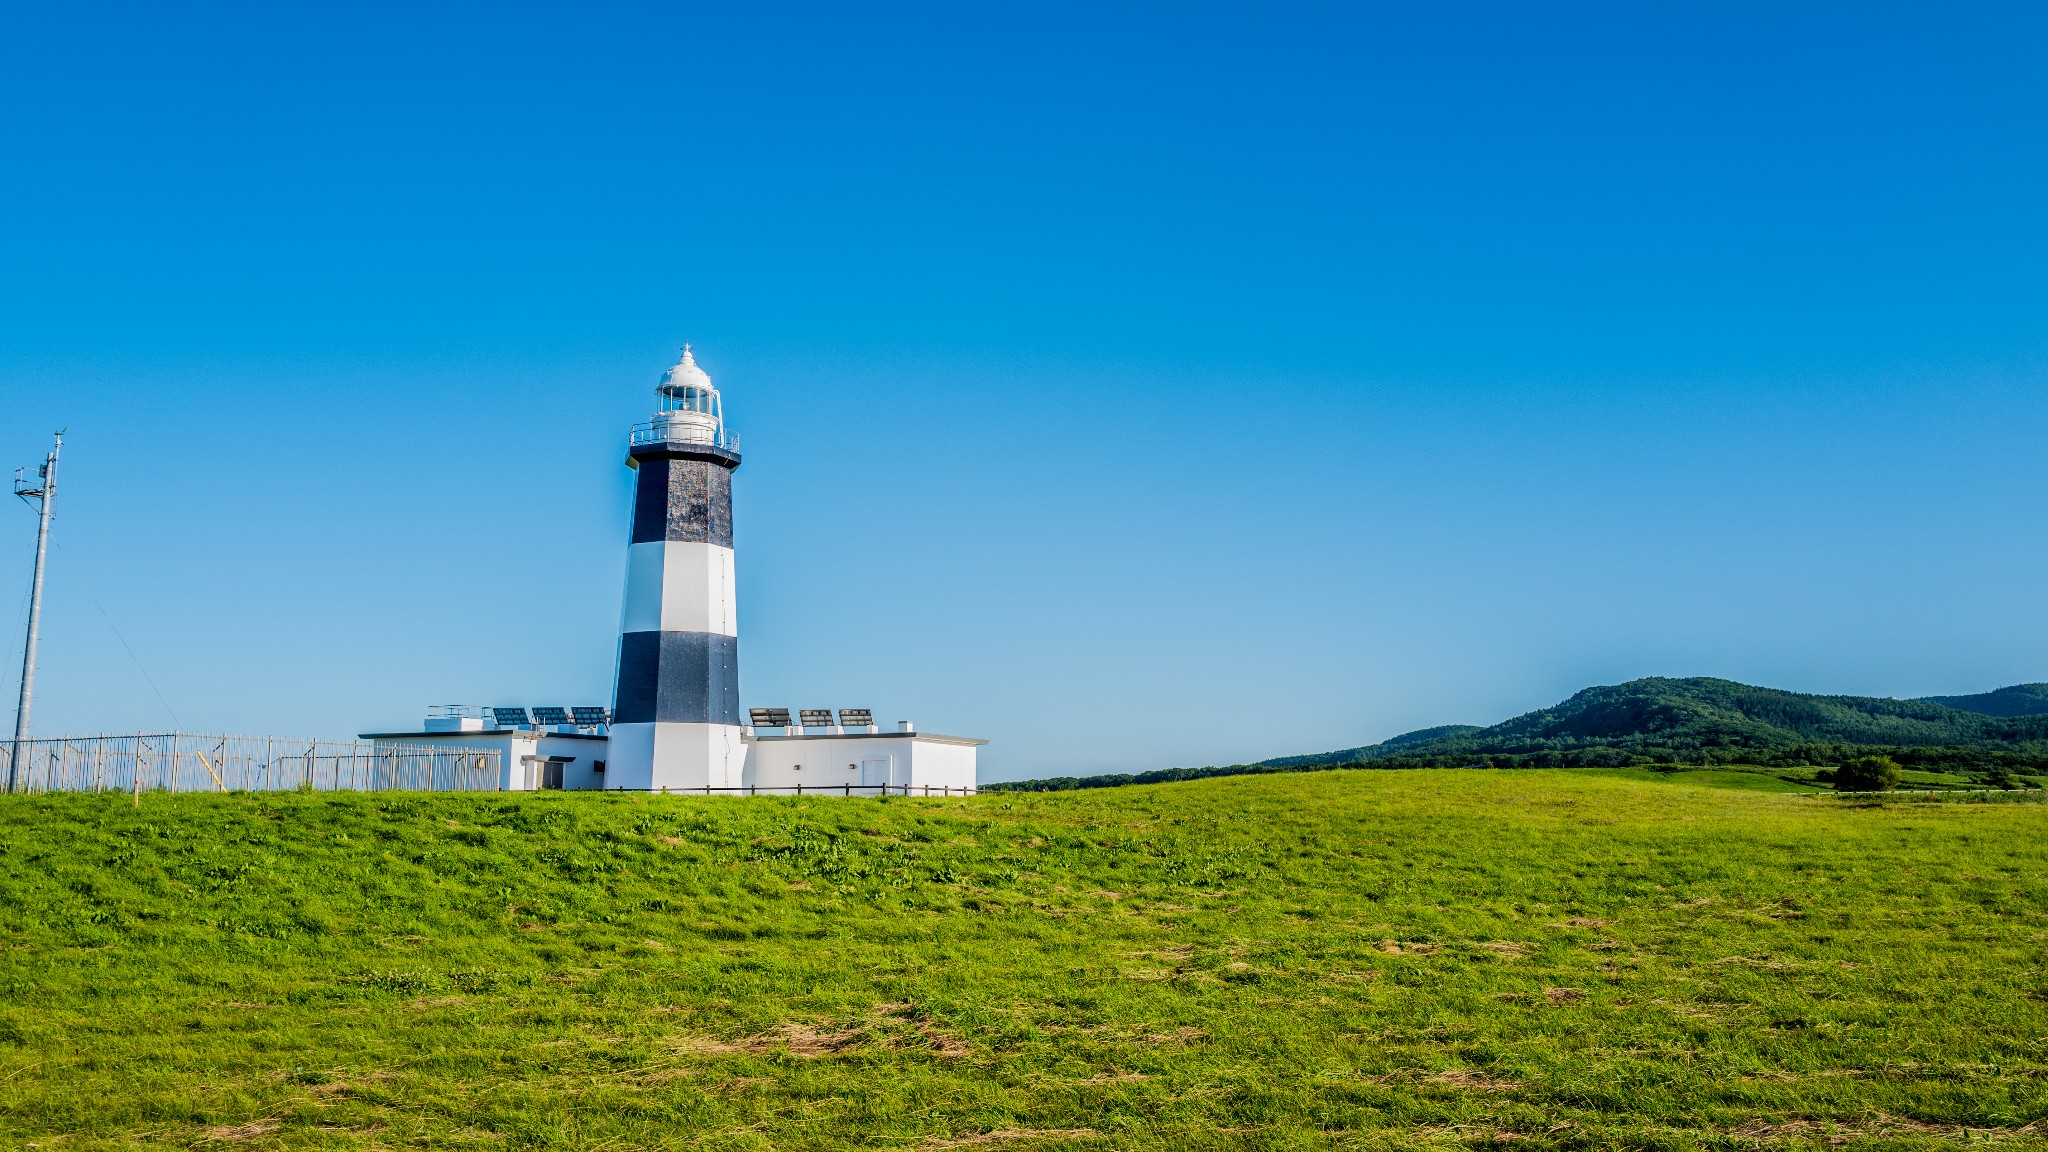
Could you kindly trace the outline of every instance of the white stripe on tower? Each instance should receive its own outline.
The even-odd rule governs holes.
[[[689,790],[739,788],[745,755],[740,736],[730,477],[741,461],[724,429],[719,396],[686,347],[682,360],[665,374],[658,390],[661,406],[653,422],[632,435],[627,464],[638,469],[606,781],[612,788]]]
[[[621,632],[650,631],[695,631],[737,636],[731,594],[734,581],[732,549],[703,542],[656,540],[631,544],[629,551],[626,591]]]

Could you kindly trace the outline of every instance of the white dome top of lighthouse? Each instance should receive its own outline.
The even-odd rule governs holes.
[[[694,387],[710,391],[715,390],[710,377],[699,367],[694,358],[690,344],[685,343],[680,360],[664,372],[659,389],[672,394],[684,388]]]

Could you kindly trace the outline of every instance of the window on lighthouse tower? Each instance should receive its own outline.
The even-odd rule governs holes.
[[[715,407],[715,394],[697,387],[686,387],[674,393],[668,394],[665,398],[664,410],[713,414]]]

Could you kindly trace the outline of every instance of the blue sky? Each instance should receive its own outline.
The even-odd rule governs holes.
[[[622,438],[685,339],[721,387],[747,457],[735,488],[746,703],[859,707],[989,739],[987,779],[1228,762],[1360,744],[1429,724],[1497,721],[1596,682],[1702,673],[1808,691],[1919,695],[2046,679],[2048,373],[2048,11],[2032,5],[794,6],[16,5],[0,47],[0,460],[30,464],[68,426],[36,717],[39,734],[159,727],[323,736],[406,724],[435,702],[593,703],[609,697],[628,515]],[[0,622],[13,648],[25,610],[32,514],[0,515]]]

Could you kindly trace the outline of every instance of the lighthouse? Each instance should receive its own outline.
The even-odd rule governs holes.
[[[740,462],[737,437],[726,430],[719,393],[686,344],[679,361],[662,375],[654,418],[630,431],[627,462],[636,477],[605,787],[637,790],[738,788],[745,762],[738,688],[731,479]]]

